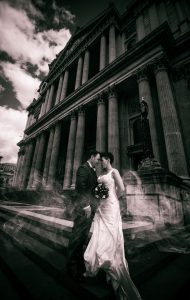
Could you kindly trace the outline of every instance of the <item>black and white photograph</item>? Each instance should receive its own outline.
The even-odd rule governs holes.
[[[0,0],[0,296],[2,300],[190,300],[190,271],[190,4],[189,0],[9,0]]]

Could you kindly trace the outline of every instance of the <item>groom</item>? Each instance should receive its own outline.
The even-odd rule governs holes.
[[[76,191],[75,197],[74,220],[74,224],[71,237],[69,242],[67,262],[67,269],[68,275],[74,279],[79,281],[83,279],[83,274],[85,271],[84,258],[83,258],[85,243],[87,240],[91,225],[95,212],[95,200],[92,194],[92,189],[96,186],[97,182],[97,177],[95,168],[98,164],[100,160],[100,153],[95,150],[89,153],[88,159],[84,164],[79,167],[77,171],[75,193]]]

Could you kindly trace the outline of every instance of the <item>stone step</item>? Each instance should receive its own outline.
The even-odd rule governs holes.
[[[50,275],[45,272],[36,264],[25,255],[25,254],[12,244],[12,241],[8,237],[8,236],[1,232],[0,241],[0,260],[3,265],[4,263],[4,268],[9,275],[10,280],[14,281],[17,288],[22,295],[22,299],[37,300],[56,300],[60,299],[75,300],[80,299],[72,293],[62,285],[56,281]],[[9,291],[7,292],[5,300],[9,299],[8,296]]]
[[[13,283],[12,285],[8,276],[2,269],[2,265],[0,265],[0,286],[1,300],[19,300],[22,298],[19,295],[18,291],[14,288]]]
[[[20,206],[17,208],[10,206],[1,206],[0,218],[6,222],[5,225],[9,231],[12,225],[15,231],[19,230],[24,232],[51,248],[59,251],[63,256],[69,239],[69,235],[72,229],[72,222],[58,218],[54,218],[34,212],[35,207],[32,206],[33,211],[27,210],[25,206],[22,211]],[[161,265],[166,263],[172,259],[172,255],[169,253],[164,253],[158,254],[157,244],[152,241],[147,241],[136,238],[144,235],[146,231],[148,235],[153,234],[153,228],[152,224],[141,221],[133,223],[134,222],[123,223],[123,226],[125,241],[126,256],[132,268],[132,276],[136,279],[143,277],[144,279],[150,276],[149,272],[155,272]],[[152,253],[155,253],[155,260],[150,260]],[[135,236],[135,240],[131,239],[131,234]],[[39,205],[35,210],[39,209]],[[158,242],[158,237],[155,241]],[[45,208],[42,206],[41,210]]]
[[[65,256],[59,252],[51,248],[20,230],[15,233],[14,228],[13,231],[6,231],[6,235],[13,241],[15,247],[20,251],[37,266],[41,268],[47,275],[52,277],[58,282],[59,282],[67,289],[74,293],[79,297],[94,299],[94,300],[101,299],[103,300],[110,299],[112,293],[109,289],[107,285],[100,282],[95,278],[93,279],[89,279],[87,282],[78,284],[74,282],[66,275],[65,270]]]
[[[54,229],[56,228],[50,228],[44,224],[40,219],[40,221],[36,220],[32,220],[26,216],[23,217],[23,216],[11,214],[6,212],[1,212],[0,210],[0,218],[4,223],[3,228],[4,226],[4,231],[22,231],[37,239],[50,247],[59,251],[61,251],[61,253],[65,253],[67,247],[69,242],[68,232],[66,232],[65,236],[63,236],[64,232],[58,231]]]
[[[180,299],[185,300],[190,300],[190,292],[189,288],[190,280],[190,274],[189,270],[190,266],[190,254],[181,254],[177,253],[175,259],[171,263],[166,265],[158,272],[151,277],[149,279],[147,282],[142,282],[140,286],[141,295],[143,299],[150,300],[154,299],[155,300],[176,300]]]
[[[65,264],[65,260],[64,256],[66,247],[64,234],[67,240],[72,229],[72,222],[68,223],[68,221],[36,213],[38,207],[33,207],[33,211],[24,209],[23,210],[8,206],[1,206],[0,218],[3,224],[3,228],[12,239],[14,238],[16,246],[23,251],[31,259],[46,272],[60,282],[63,282],[64,286],[72,291],[74,286],[78,294],[90,295],[90,298],[95,299],[109,299],[111,296],[109,289],[100,281],[94,280],[89,280],[88,284],[75,286],[75,284],[66,277],[64,268]],[[123,224],[124,231],[126,256],[129,264],[130,275],[136,284],[142,284],[142,282],[146,282],[168,264],[170,264],[176,257],[175,253],[159,252],[159,246],[160,239],[163,243],[163,239],[159,238],[148,239],[147,241],[143,240],[145,233],[149,235],[154,233],[154,229],[151,224],[147,224],[143,222],[133,224],[130,221],[129,224]],[[133,225],[135,238],[131,240],[131,232]],[[125,234],[128,230],[129,234]],[[9,229],[6,231],[6,227]]]

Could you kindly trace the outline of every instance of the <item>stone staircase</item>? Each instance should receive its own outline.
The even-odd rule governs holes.
[[[43,300],[74,299],[109,300],[114,299],[113,291],[106,284],[105,279],[101,273],[97,278],[89,278],[83,283],[77,283],[72,281],[65,273],[65,256],[66,250],[69,240],[69,236],[72,230],[73,222],[62,218],[64,210],[60,208],[44,207],[45,206],[25,205],[18,203],[5,202],[0,204],[0,278],[5,278],[5,284],[1,291],[1,300],[14,299],[28,299],[32,300],[37,299]],[[168,236],[161,239],[157,235],[151,239],[144,239],[145,235],[150,236],[150,232],[153,232],[152,224],[144,222],[133,223],[133,221],[123,224],[126,247],[126,255],[129,265],[131,275],[135,283],[139,289],[151,278],[174,260],[176,259],[176,253],[159,252],[158,246]]]

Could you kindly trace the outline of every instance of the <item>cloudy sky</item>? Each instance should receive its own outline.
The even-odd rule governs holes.
[[[77,26],[83,26],[109,6],[109,0],[98,0],[94,1],[84,0],[0,0],[0,154],[3,158],[2,162],[11,162],[16,163],[17,159],[18,147],[16,144],[22,139],[27,119],[27,114],[26,109],[33,99],[38,97],[37,90],[43,77],[48,73],[48,65],[64,47],[74,32]],[[114,0],[115,4],[120,13],[124,12],[127,0]]]

